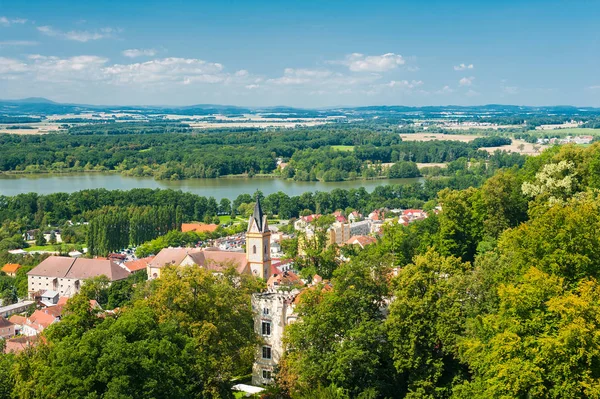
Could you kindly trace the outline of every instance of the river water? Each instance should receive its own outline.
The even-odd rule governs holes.
[[[367,180],[361,180],[337,182],[302,182],[290,181],[274,178],[230,178],[208,179],[193,179],[173,181],[159,181],[149,177],[129,177],[114,173],[80,173],[75,174],[64,174],[54,175],[50,174],[30,175],[0,175],[0,195],[12,196],[22,193],[35,192],[41,194],[46,194],[58,192],[73,192],[86,189],[104,188],[110,190],[127,190],[135,188],[168,189],[180,190],[206,196],[213,196],[218,200],[222,198],[234,199],[239,195],[245,193],[251,194],[258,189],[266,195],[276,192],[281,191],[290,196],[296,196],[309,191],[330,191],[336,188],[346,189],[364,187],[369,192],[379,185],[392,184],[408,184],[423,181],[423,178]]]

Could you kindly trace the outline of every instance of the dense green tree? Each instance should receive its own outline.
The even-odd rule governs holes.
[[[418,168],[416,163],[414,162],[401,161],[395,163],[389,168],[388,173],[389,178],[410,178],[422,176],[421,175]]]
[[[469,269],[468,264],[462,263],[458,257],[443,257],[432,250],[416,257],[414,263],[403,268],[394,282],[394,300],[390,305],[389,316],[386,322],[394,365],[402,382],[402,396],[409,398],[440,398],[449,397],[455,384],[468,377],[467,365],[459,361],[457,355],[457,343],[465,327],[466,317],[463,303],[468,295],[464,288],[465,276]]]
[[[347,263],[335,271],[332,281],[332,288],[326,285],[319,285],[302,293],[297,310],[300,320],[289,326],[286,332],[287,352],[280,374],[280,381],[291,393],[308,395],[317,385],[327,386],[334,384],[346,390],[354,397],[364,391],[372,390],[382,397],[392,395],[395,390],[393,373],[389,373],[393,368],[386,342],[386,334],[383,322],[384,316],[382,309],[388,288],[387,281],[389,270],[389,260],[370,257]]]

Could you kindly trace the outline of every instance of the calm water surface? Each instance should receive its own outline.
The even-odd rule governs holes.
[[[86,189],[104,188],[110,190],[127,190],[135,188],[168,189],[180,190],[206,196],[212,196],[218,199],[224,198],[235,199],[239,194],[246,193],[252,194],[256,189],[260,190],[266,195],[276,192],[281,191],[291,196],[296,196],[308,191],[330,191],[336,188],[341,188],[345,189],[363,187],[370,192],[377,186],[388,184],[408,184],[423,180],[419,178],[404,179],[362,180],[338,182],[298,182],[272,178],[268,179],[232,178],[210,179],[192,179],[177,181],[158,181],[148,177],[129,177],[118,174],[90,173],[53,175],[48,174],[36,175],[0,176],[0,195],[12,196],[22,193],[35,192],[41,194],[46,194],[58,192],[73,192]]]

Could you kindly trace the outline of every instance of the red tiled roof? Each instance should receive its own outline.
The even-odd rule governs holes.
[[[27,318],[25,324],[33,328],[39,332],[51,325],[55,321],[57,317],[52,314],[47,312],[43,310],[36,310],[32,315]]]
[[[0,317],[0,328],[4,328],[12,326],[15,323],[13,323],[5,318],[1,316]]]
[[[10,322],[17,325],[22,325],[25,323],[26,319],[26,317],[17,315],[12,315],[9,319]]]
[[[145,270],[150,263],[154,258],[154,256],[150,256],[148,257],[139,259],[131,261],[125,262],[124,261],[124,265],[128,271],[132,273],[137,271],[144,270]]]
[[[2,267],[1,271],[7,273],[16,273],[18,269],[22,268],[20,264],[16,264],[8,263]]]
[[[6,346],[5,353],[18,353],[22,351],[28,347],[36,344],[40,337],[35,336],[29,337],[31,336],[19,336],[6,341]]]
[[[345,243],[351,245],[355,245],[355,244],[359,245],[363,248],[367,245],[376,243],[377,241],[374,237],[366,236],[363,235],[359,236],[353,236]]]

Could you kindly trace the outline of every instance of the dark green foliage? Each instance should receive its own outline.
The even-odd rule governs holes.
[[[414,162],[401,161],[397,162],[389,168],[388,176],[391,178],[409,178],[418,177],[421,175],[417,166]]]

